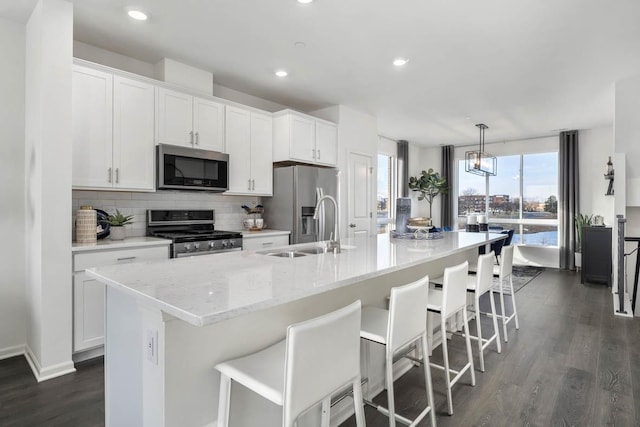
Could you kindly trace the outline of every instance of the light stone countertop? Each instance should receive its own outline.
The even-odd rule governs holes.
[[[134,297],[144,304],[149,305],[196,326],[203,326],[350,285],[381,274],[396,271],[465,251],[481,245],[505,238],[504,234],[457,232],[446,232],[443,239],[429,240],[415,240],[393,239],[387,234],[355,239],[343,239],[343,251],[339,254],[332,253],[292,258],[284,258],[269,256],[252,251],[241,251],[158,261],[152,261],[88,269],[86,273],[102,282]],[[291,248],[308,247],[308,244],[290,246]]]
[[[123,249],[135,247],[145,247],[170,245],[172,242],[171,240],[153,237],[134,237],[126,238],[123,240],[111,240],[108,236],[107,238],[98,240],[96,244],[85,244],[74,242],[72,244],[72,253],[118,249]]]
[[[241,230],[244,239],[245,238],[262,237],[282,235],[288,235],[292,232],[282,230],[262,229],[264,230],[257,231]]]

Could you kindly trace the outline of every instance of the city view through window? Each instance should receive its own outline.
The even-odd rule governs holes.
[[[558,153],[549,153],[529,154],[497,157],[497,176],[483,177],[465,172],[464,161],[459,161],[458,174],[458,229],[464,229],[466,225],[466,215],[473,213],[482,213],[486,211],[489,218],[489,226],[494,229],[514,229],[513,243],[532,245],[557,246],[558,222]]]

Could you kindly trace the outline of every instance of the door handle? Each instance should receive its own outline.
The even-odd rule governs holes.
[[[312,158],[315,159],[316,157],[316,150],[314,149],[312,149]]]
[[[117,258],[117,261],[119,261],[132,260],[138,258],[135,256],[131,256],[127,257]]]
[[[255,191],[255,179],[253,179],[252,182],[252,190]]]
[[[248,190],[251,191],[251,179],[249,179],[248,182]]]
[[[115,182],[118,183],[119,183],[119,168],[116,168],[116,177]]]
[[[196,132],[195,135],[195,144],[198,145],[199,145],[199,132]]]
[[[111,183],[112,183],[112,168],[108,168],[108,182]]]
[[[350,225],[349,223],[349,227],[352,228],[356,228],[356,224],[351,223]]]
[[[190,136],[190,144],[193,145],[194,145],[194,132],[192,131],[189,132]]]
[[[317,159],[319,160],[321,156],[321,153],[319,148],[317,151]]]

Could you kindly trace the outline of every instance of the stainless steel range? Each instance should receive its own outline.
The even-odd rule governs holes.
[[[242,250],[242,234],[239,232],[215,230],[215,210],[147,210],[147,235],[164,238],[172,240],[171,251],[172,258]]]

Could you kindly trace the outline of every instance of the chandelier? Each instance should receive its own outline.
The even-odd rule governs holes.
[[[465,170],[476,175],[487,176],[487,175],[494,176],[497,174],[497,158],[488,153],[485,152],[485,137],[484,139],[485,130],[489,128],[484,124],[476,124],[480,132],[480,136],[479,149],[476,151],[467,151],[465,154]]]

